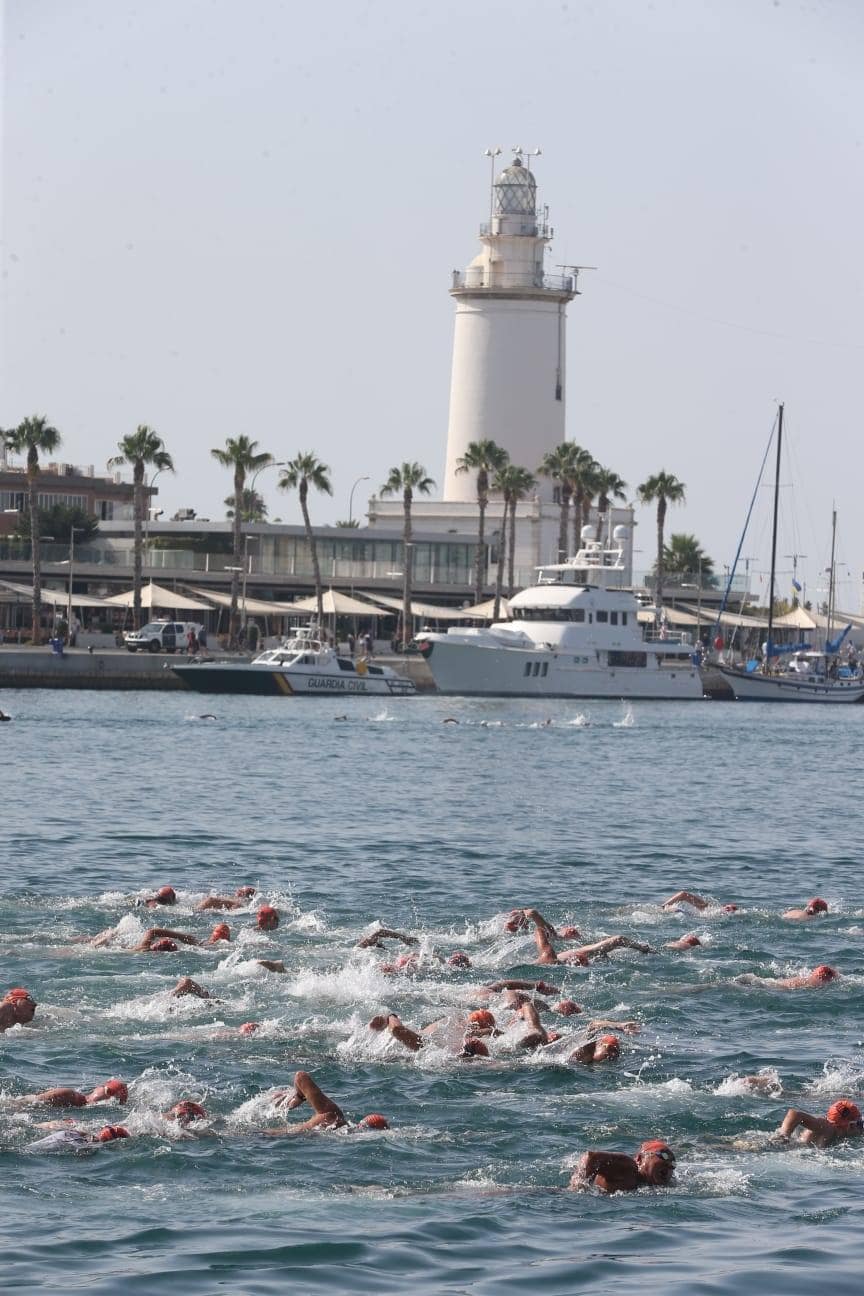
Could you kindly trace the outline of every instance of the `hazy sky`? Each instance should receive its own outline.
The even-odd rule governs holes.
[[[850,569],[841,603],[859,605],[864,553],[861,477],[864,189],[864,6],[856,0],[427,0],[373,0],[312,5],[269,0],[9,0],[4,7],[3,193],[3,358],[0,425],[45,412],[64,434],[63,459],[102,466],[121,436],[144,421],[161,433],[177,464],[177,478],[159,477],[160,504],[221,518],[231,479],[208,455],[227,436],[247,432],[280,459],[311,447],[332,467],[335,498],[312,502],[316,522],[347,516],[350,484],[365,473],[377,487],[395,462],[417,458],[439,482],[443,477],[453,320],[449,273],[472,259],[488,204],[487,145],[543,147],[534,170],[557,233],[549,262],[592,264],[569,311],[567,433],[634,486],[662,467],[687,483],[687,506],[670,510],[670,529],[695,532],[718,565],[731,561],[779,397],[785,400],[792,458],[784,475],[782,552],[804,551],[801,569],[814,589],[827,559],[832,499],[840,512],[839,557]],[[272,515],[299,521],[298,502],[275,491],[276,471],[260,476]],[[754,569],[767,567],[770,544],[763,524],[744,547]],[[653,557],[653,515],[641,510],[637,567]]]

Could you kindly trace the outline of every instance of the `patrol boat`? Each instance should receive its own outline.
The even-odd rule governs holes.
[[[539,568],[538,583],[516,594],[510,601],[511,620],[492,624],[489,628],[452,628],[445,633],[423,632],[416,639],[442,694],[563,698],[659,699],[680,700],[703,698],[703,686],[693,647],[688,634],[668,632],[664,624],[642,627],[638,619],[639,605],[632,589],[625,587],[624,549],[629,528],[616,525],[608,549],[596,540],[594,527],[585,526],[581,534],[582,547],[573,559]]]
[[[341,656],[312,632],[301,632],[278,647],[263,651],[250,662],[228,663],[213,661],[187,662],[170,668],[188,688],[201,693],[279,694],[289,696],[411,696],[417,691],[413,681],[384,666],[376,665],[362,657],[356,660]]]

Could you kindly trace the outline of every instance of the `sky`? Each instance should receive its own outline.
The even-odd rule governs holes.
[[[396,463],[411,458],[443,480],[454,309],[449,276],[478,252],[477,227],[488,216],[489,146],[542,148],[533,166],[556,233],[548,264],[589,264],[569,313],[567,434],[635,487],[662,468],[686,484],[686,504],[671,508],[667,530],[694,533],[720,570],[733,559],[779,400],[785,401],[788,458],[781,474],[781,565],[818,589],[829,557],[831,509],[837,503],[840,604],[860,607],[864,569],[864,512],[860,506],[864,291],[861,251],[864,228],[864,7],[855,0],[339,0],[319,5],[260,0],[5,0],[3,22],[0,427],[41,412],[63,433],[61,460],[103,467],[121,437],[146,422],[162,436],[178,470],[157,482],[166,517],[182,506],[219,519],[232,482],[208,452],[243,432],[281,460],[311,449],[331,467],[334,497],[312,499],[313,522],[344,519],[355,480],[354,516]],[[765,487],[743,550],[757,582],[771,556]],[[298,499],[275,490],[275,469],[257,479],[273,518],[300,521]],[[653,510],[637,509],[636,568],[654,560]]]

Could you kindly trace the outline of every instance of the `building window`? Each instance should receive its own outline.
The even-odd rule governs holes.
[[[596,619],[597,623],[608,623],[608,615],[607,611],[603,610],[598,610],[596,614]]]
[[[618,625],[618,614],[615,610],[610,613],[610,623],[614,625]]]

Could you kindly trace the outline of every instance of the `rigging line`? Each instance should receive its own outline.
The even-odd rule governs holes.
[[[725,611],[747,530],[759,490],[765,466],[777,426],[779,415],[778,411],[768,441],[752,496],[734,560],[730,572],[727,584],[717,616],[712,637],[716,638],[720,625],[720,616]],[[741,615],[741,610],[739,606],[739,615]]]
[[[821,339],[805,338],[747,325],[742,323],[711,316],[694,309],[674,303],[634,290],[627,285],[619,283],[597,274],[592,282],[609,285],[633,297],[699,320],[703,322],[764,337],[798,344],[857,351],[864,351],[864,343],[842,342]]]

